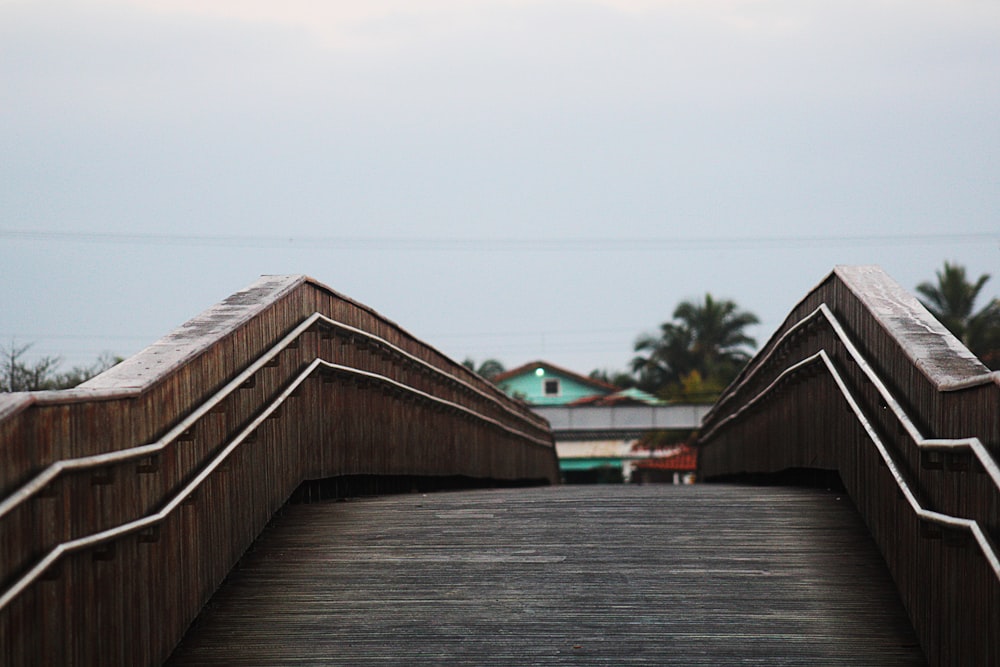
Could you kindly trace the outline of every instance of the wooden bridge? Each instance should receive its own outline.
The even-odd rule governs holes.
[[[844,495],[824,490],[740,487],[728,485],[593,485],[394,496],[348,502],[289,506],[273,523],[212,600],[173,655],[169,665],[315,665],[675,665],[784,664],[909,666],[926,664],[892,582],[860,518]]]
[[[75,390],[0,396],[0,660],[4,664],[162,664],[282,664],[895,664],[1000,665],[1000,566],[995,547],[1000,529],[1000,382],[887,276],[874,268],[838,268],[804,299],[707,416],[700,435],[702,477],[793,481],[837,473],[846,491],[707,485],[684,489],[550,487],[559,478],[550,431],[545,421],[378,314],[304,277],[267,277],[212,308],[144,351]],[[347,503],[323,501],[356,492],[488,487],[502,490],[400,495]]]

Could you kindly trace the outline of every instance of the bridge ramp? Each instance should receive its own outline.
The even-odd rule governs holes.
[[[174,654],[169,664],[432,665],[572,664],[577,665],[923,665],[924,659],[881,557],[846,495],[820,490],[700,485],[696,486],[591,486],[422,494],[289,506],[276,518],[213,599]]]

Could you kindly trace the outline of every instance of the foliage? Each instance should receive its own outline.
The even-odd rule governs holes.
[[[9,347],[0,349],[0,392],[9,392],[66,389],[74,387],[120,362],[121,358],[105,354],[101,355],[96,362],[88,366],[77,366],[66,372],[58,372],[58,367],[61,362],[59,357],[46,356],[29,363],[25,358],[26,353],[31,349],[31,344],[19,346],[12,342]]]
[[[749,359],[756,342],[744,332],[745,328],[759,322],[757,316],[750,312],[740,310],[735,302],[728,300],[717,300],[707,293],[703,302],[685,301],[679,304],[673,314],[673,321],[662,323],[659,336],[643,335],[634,343],[637,354],[630,365],[637,378],[637,387],[667,398],[699,394],[703,400],[711,400],[734,378]]]
[[[589,374],[589,378],[613,385],[621,389],[627,389],[636,386],[636,379],[629,373],[621,371],[610,371],[606,369],[594,369]]]
[[[466,358],[461,364],[489,381],[490,380],[501,373],[505,372],[505,367],[503,363],[493,358],[487,359],[477,366],[475,361],[471,358]]]
[[[668,400],[684,403],[714,403],[728,383],[716,379],[704,378],[698,370],[693,370],[684,376],[676,383],[669,385],[662,394]]]
[[[946,261],[942,270],[936,272],[937,283],[923,282],[915,289],[922,297],[921,301],[928,310],[991,369],[1000,369],[1000,299],[994,298],[979,311],[975,311],[975,304],[983,287],[990,278],[989,274],[982,274],[974,283],[968,280],[964,266]]]

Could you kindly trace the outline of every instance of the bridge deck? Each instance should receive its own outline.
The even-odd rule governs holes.
[[[924,665],[922,654],[881,559],[849,501],[836,493],[810,490],[707,486],[567,487],[412,495],[290,506],[276,519],[215,597],[170,659],[172,664],[473,665],[493,664],[710,665],[745,664]]]

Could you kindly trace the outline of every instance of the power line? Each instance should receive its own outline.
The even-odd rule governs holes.
[[[59,333],[4,333],[0,332],[0,340],[9,339],[39,339],[43,338],[47,339],[66,340],[91,340],[95,339],[125,341],[136,341],[153,340],[157,336],[125,335],[118,334],[84,333],[71,334]]]
[[[423,337],[428,340],[487,339],[534,338],[541,336],[586,336],[596,334],[618,334],[634,332],[633,328],[619,327],[607,329],[576,329],[542,330],[498,331],[454,333],[449,332],[435,334],[434,332]]]
[[[361,251],[394,251],[496,252],[527,251],[565,252],[738,250],[745,249],[792,248],[826,246],[878,246],[1000,243],[1000,233],[973,232],[969,233],[857,235],[744,237],[720,238],[667,238],[663,237],[595,238],[550,237],[544,238],[510,237],[506,238],[380,237],[225,235],[195,235],[148,233],[0,229],[0,239],[31,242],[136,245],[157,245],[308,250],[316,248]]]

